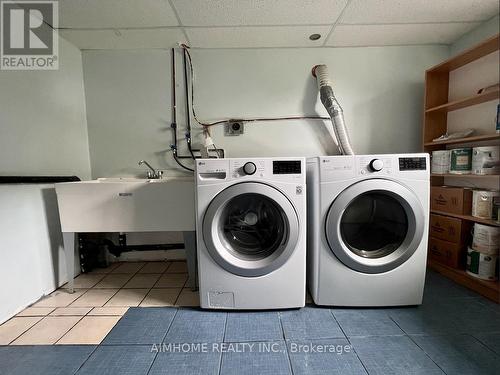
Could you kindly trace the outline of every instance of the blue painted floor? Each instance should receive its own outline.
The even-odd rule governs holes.
[[[42,375],[75,374],[177,374],[453,374],[500,374],[500,307],[430,271],[427,277],[424,305],[417,307],[370,309],[324,308],[309,306],[300,310],[261,312],[225,312],[183,308],[131,308],[99,346],[0,346],[0,374],[38,374]]]

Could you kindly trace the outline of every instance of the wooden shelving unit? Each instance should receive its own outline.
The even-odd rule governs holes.
[[[448,131],[448,113],[498,99],[500,95],[500,91],[496,89],[488,92],[450,101],[448,96],[450,87],[450,72],[455,70],[499,50],[500,46],[500,35],[496,35],[468,50],[426,71],[425,80],[425,98],[423,136],[423,150],[430,153],[437,150],[445,149],[451,145],[466,145],[474,147],[478,142],[491,141],[499,142],[500,135],[495,133],[474,135],[469,137],[439,141],[432,141]],[[500,304],[500,285],[498,281],[485,281],[470,275],[463,269],[455,269],[429,259],[428,266],[456,282]],[[498,180],[500,175],[444,174],[431,174],[431,185],[443,185],[445,178],[453,178],[453,185],[457,185],[457,179],[474,179],[475,184],[484,181]],[[432,210],[431,213],[453,217],[468,221],[499,227],[500,225],[492,220],[481,219],[468,215],[459,215],[446,212]]]
[[[499,98],[500,91],[498,89],[493,91],[480,94],[446,103],[432,108],[426,109],[426,113],[437,112],[437,111],[448,112],[454,111],[460,109],[479,104]]]
[[[478,174],[451,174],[447,173],[449,174],[431,174],[431,177],[436,178],[442,177],[443,179],[444,177],[451,178],[478,178],[482,179],[487,178],[496,178],[500,177],[500,175],[496,174],[476,175]]]
[[[470,143],[483,141],[494,140],[500,140],[500,134],[488,134],[484,135],[480,135],[462,138],[458,138],[439,141],[424,142],[424,147],[429,147],[440,146],[439,149],[443,145],[461,144]]]
[[[465,215],[450,213],[442,211],[435,210],[431,210],[431,213],[453,217],[468,221],[475,222],[487,225],[493,226],[500,227],[500,224],[492,220],[480,218],[469,215]]]

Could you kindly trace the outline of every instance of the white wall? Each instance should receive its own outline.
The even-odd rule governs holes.
[[[90,177],[90,170],[83,84],[81,55],[80,50],[60,38],[60,69],[56,71],[0,71],[0,175],[77,175],[84,180]],[[53,185],[0,185],[0,286],[0,323],[45,294],[50,292],[65,281],[65,268],[56,198]]]
[[[0,252],[2,259],[0,266],[0,302],[0,323],[16,313],[45,294],[50,293],[66,280],[65,266],[56,196],[53,185],[0,185],[0,225],[1,229],[0,242]]]
[[[81,51],[60,37],[60,69],[56,71],[0,71],[0,175],[77,175],[83,179],[90,177],[90,171],[85,106],[82,73]]]
[[[464,35],[454,43],[451,45],[450,49],[451,57],[494,35],[499,33],[500,23],[500,19],[498,15],[489,20],[489,21],[483,23],[468,33]]]
[[[300,114],[326,114],[317,97],[317,90],[310,72],[313,65],[325,62],[330,68],[336,94],[343,107],[356,153],[414,152],[420,150],[424,70],[448,57],[448,46],[411,46],[395,47],[304,49],[266,49],[192,50],[196,79],[195,97],[199,118],[210,120],[231,117],[252,117]],[[93,177],[128,175],[136,175],[144,171],[135,164],[142,158],[151,160],[157,168],[169,169],[175,166],[168,151],[171,140],[170,125],[170,51],[156,50],[124,51],[90,51],[83,51],[84,77],[86,92],[90,150]],[[214,139],[218,147],[224,148],[231,157],[286,155],[308,156],[336,152],[319,121],[290,121],[281,122],[246,124],[245,135],[237,137],[224,137],[222,127],[214,128]],[[178,83],[179,137],[183,134],[184,108],[181,65],[178,66]]]
[[[146,170],[145,167],[139,167],[137,162],[142,159],[148,160],[156,168],[160,166],[165,169],[170,166],[164,161],[163,151],[170,150],[170,51],[154,50],[140,50],[136,51],[82,51],[90,151],[93,177],[136,175]]]

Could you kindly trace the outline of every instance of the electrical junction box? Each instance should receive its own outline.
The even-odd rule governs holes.
[[[225,124],[225,136],[236,136],[244,134],[244,124],[242,121],[238,121],[234,120],[236,121],[230,121]]]

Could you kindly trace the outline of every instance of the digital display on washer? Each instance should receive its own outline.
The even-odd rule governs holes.
[[[300,174],[301,172],[301,164],[300,160],[298,161],[292,160],[288,160],[286,161],[273,161],[273,174]]]
[[[399,169],[400,171],[421,170],[426,170],[426,158],[424,157],[408,157],[404,158],[399,158]]]

